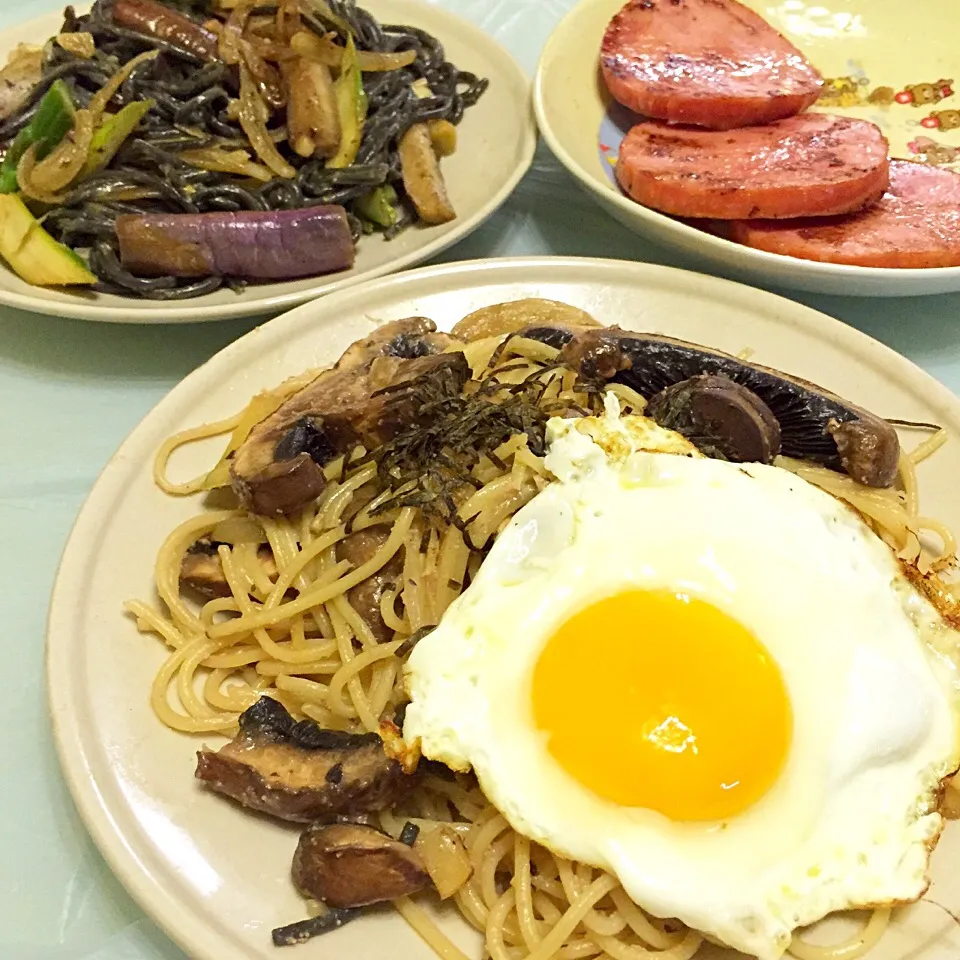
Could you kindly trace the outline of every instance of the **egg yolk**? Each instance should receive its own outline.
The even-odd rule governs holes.
[[[535,666],[531,687],[535,724],[547,737],[548,749],[564,770],[589,790],[619,805],[652,809],[677,821],[714,821],[733,816],[756,802],[775,782],[785,762],[792,734],[792,712],[780,669],[754,635],[715,606],[683,594],[635,590],[606,598],[575,614],[551,637]]]

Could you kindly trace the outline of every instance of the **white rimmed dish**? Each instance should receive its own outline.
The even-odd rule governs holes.
[[[444,44],[448,57],[461,68],[490,79],[489,88],[477,104],[468,110],[460,127],[457,153],[443,161],[442,167],[457,219],[443,226],[414,226],[388,242],[378,235],[361,238],[354,269],[337,274],[280,283],[254,284],[239,294],[226,289],[187,301],[161,302],[97,293],[38,288],[25,283],[0,261],[0,304],[33,312],[98,321],[125,323],[191,322],[276,313],[322,295],[416,265],[436,255],[474,231],[510,196],[532,163],[538,135],[530,103],[530,82],[510,54],[477,26],[425,0],[372,0],[363,4],[383,22],[408,23],[432,33]],[[0,65],[19,43],[40,43],[57,34],[63,21],[61,14],[50,14],[5,30],[0,41]]]
[[[748,248],[637,204],[621,192],[612,174],[620,140],[637,118],[611,101],[598,70],[601,38],[612,16],[624,5],[622,0],[583,0],[559,23],[545,46],[535,78],[534,105],[540,130],[552,151],[585,191],[619,222],[653,241],[679,250],[706,268],[739,279],[791,289],[853,296],[913,296],[960,291],[960,267],[921,269],[864,268],[802,260]],[[909,159],[955,157],[946,168],[960,170],[960,114],[943,117],[943,111],[960,110],[960,85],[949,97],[925,103],[874,104],[866,100],[881,85],[895,94],[921,86],[919,98],[934,97],[941,80],[960,77],[960,56],[944,27],[953,15],[951,0],[918,0],[907,9],[900,0],[835,0],[827,6],[799,1],[742,0],[795,43],[832,82],[835,99],[818,103],[814,109],[871,120],[881,126],[890,141],[892,155]],[[940,154],[919,154],[926,140],[935,144]],[[939,125],[936,129],[926,126],[932,116]]]
[[[304,909],[288,878],[297,831],[250,814],[201,788],[193,778],[194,752],[202,741],[170,732],[151,714],[147,690],[165,654],[157,640],[140,635],[120,611],[124,599],[151,596],[155,551],[173,527],[198,511],[197,499],[171,499],[154,488],[151,471],[154,452],[167,436],[187,426],[226,416],[243,406],[254,392],[310,367],[325,364],[379,322],[411,315],[430,316],[444,329],[480,306],[533,295],[575,303],[603,322],[674,335],[734,352],[751,347],[755,359],[833,388],[879,414],[938,423],[960,435],[960,400],[905,359],[855,330],[810,309],[756,289],[669,268],[616,261],[532,258],[447,265],[415,271],[318,300],[256,329],[221,352],[172,391],[126,440],[96,483],[67,544],[55,586],[48,625],[47,673],[50,716],[65,777],[85,822],[110,865],[140,904],[196,960],[281,960],[270,943],[269,928],[301,918]],[[960,856],[960,830],[949,825],[933,864],[934,883],[928,901],[900,911],[872,960],[953,960],[960,951],[960,931],[947,911],[960,912],[960,874],[951,866]],[[423,960],[434,956],[399,917],[385,910],[299,949],[298,956],[323,960],[348,956],[368,960],[388,955]],[[924,511],[960,528],[954,480],[960,469],[960,447],[950,444],[919,468]],[[186,450],[172,465],[176,476],[196,475],[217,458],[216,444]],[[480,957],[479,939],[451,910],[439,914],[446,930],[471,956]],[[815,935],[835,938],[850,921],[837,918]],[[710,948],[699,959],[731,956]]]

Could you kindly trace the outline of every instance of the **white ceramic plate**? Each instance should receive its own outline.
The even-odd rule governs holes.
[[[168,303],[93,293],[82,293],[34,287],[21,280],[0,261],[0,303],[38,313],[100,321],[127,323],[193,322],[278,312],[330,292],[400,270],[429,259],[474,231],[507,199],[532,163],[537,138],[528,78],[507,51],[478,27],[433,4],[419,0],[364,0],[364,5],[383,22],[412,24],[431,33],[443,42],[448,58],[462,69],[490,79],[490,87],[476,105],[468,111],[459,127],[458,151],[441,164],[457,219],[446,225],[410,228],[390,242],[376,235],[361,239],[354,269],[337,274],[288,282],[252,285],[238,294],[226,289],[191,300]],[[39,43],[59,32],[63,19],[58,12],[6,30],[0,38],[0,65],[18,43]]]
[[[136,899],[195,960],[286,960],[270,944],[270,928],[302,918],[304,908],[288,877],[297,831],[254,815],[201,788],[192,776],[199,740],[173,733],[159,723],[148,705],[148,687],[165,654],[157,640],[140,634],[120,611],[125,598],[152,596],[152,569],[157,548],[173,527],[198,511],[196,500],[167,498],[152,486],[151,467],[155,450],[173,431],[235,412],[257,391],[302,370],[333,361],[346,346],[381,322],[413,315],[431,316],[445,329],[477,307],[527,296],[542,296],[576,304],[603,322],[670,334],[734,352],[750,346],[758,360],[836,389],[881,415],[938,422],[960,436],[960,402],[944,388],[892,351],[839,322],[784,299],[745,286],[663,267],[614,261],[536,258],[456,264],[415,271],[326,297],[283,316],[241,338],[183,381],[136,429],[103,472],[80,515],[67,546],[56,583],[49,620],[47,662],[50,715],[66,779],[86,823],[107,860]],[[397,916],[386,910],[297,949],[289,957],[430,960],[432,954]],[[954,960],[960,952],[958,926],[940,907],[922,903],[901,912],[873,960],[915,960]],[[960,445],[950,444],[920,468],[924,511],[960,527],[955,477],[960,473]],[[933,899],[958,913],[960,904],[960,828],[950,826],[935,858]],[[193,476],[215,461],[219,451],[210,447],[188,450],[174,463],[174,474]],[[473,956],[480,957],[480,942],[456,915],[444,913],[445,928]],[[728,954],[705,952],[700,959]]]
[[[863,296],[907,296],[960,291],[960,267],[906,270],[856,267],[813,262],[755,250],[710,234],[634,202],[621,192],[612,175],[620,141],[635,119],[633,114],[611,103],[599,72],[599,45],[608,22],[625,0],[582,0],[557,27],[545,47],[536,75],[534,101],[541,132],[558,159],[605,211],[635,232],[680,250],[711,269],[737,278],[806,291]],[[742,0],[803,50],[828,80],[825,94],[814,109],[867,119],[881,126],[890,141],[892,156],[935,162],[960,171],[960,50],[946,26],[956,15],[955,0],[833,0],[828,4],[791,0]]]

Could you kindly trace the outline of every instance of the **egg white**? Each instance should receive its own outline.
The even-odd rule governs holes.
[[[929,852],[943,827],[937,806],[942,779],[957,766],[956,678],[952,660],[933,651],[950,649],[949,627],[902,575],[891,552],[850,508],[782,469],[703,459],[684,439],[640,418],[608,418],[551,422],[548,465],[558,480],[518,513],[496,542],[471,586],[413,651],[405,671],[410,697],[403,735],[429,758],[476,773],[484,793],[515,829],[556,853],[614,872],[631,898],[655,916],[672,917],[762,960],[777,960],[789,945],[792,931],[839,909],[915,899],[924,893]],[[530,677],[546,641],[571,614],[604,597],[634,588],[681,590],[715,605],[758,636],[780,667],[792,705],[795,733],[783,772],[769,792],[747,811],[720,823],[677,823],[651,810],[621,807],[602,799],[572,778],[554,761],[533,721]]]

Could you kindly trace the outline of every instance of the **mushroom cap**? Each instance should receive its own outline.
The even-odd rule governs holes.
[[[680,381],[651,398],[646,412],[662,426],[675,430],[688,438],[704,453],[734,462],[750,462],[771,463],[780,451],[781,433],[778,421],[766,403],[749,389],[724,376],[705,374]]]

